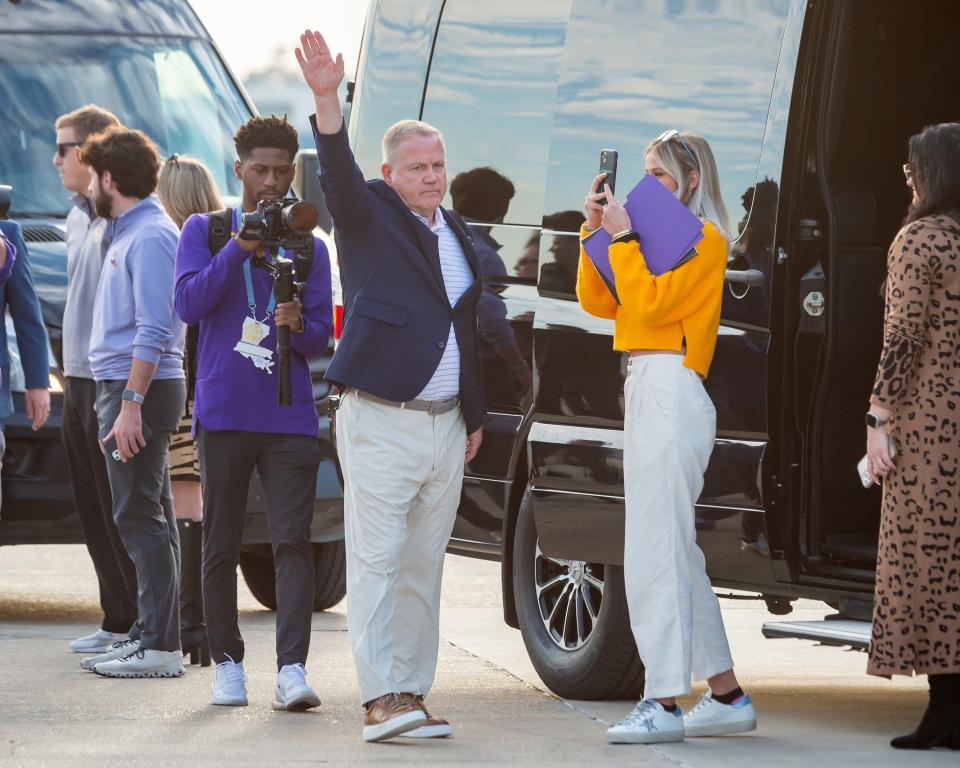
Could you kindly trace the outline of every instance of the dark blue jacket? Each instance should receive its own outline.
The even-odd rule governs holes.
[[[7,220],[0,220],[0,229],[16,250],[16,263],[8,283],[0,287],[0,318],[4,317],[8,308],[12,317],[17,339],[17,344],[25,377],[25,388],[47,388],[49,384],[49,365],[47,333],[42,317],[41,309],[34,287],[27,249],[19,223]],[[14,410],[9,391],[9,357],[7,343],[6,323],[0,325],[0,365],[4,370],[2,390],[0,394],[0,421],[7,418]]]
[[[312,119],[320,166],[320,182],[335,225],[344,305],[344,326],[340,343],[326,374],[331,381],[395,401],[413,400],[429,381],[441,359],[452,321],[460,351],[460,389],[461,405],[468,433],[482,427],[486,412],[478,339],[476,306],[482,290],[479,262],[472,239],[459,217],[443,209],[444,218],[460,242],[475,279],[453,308],[448,301],[440,264],[437,236],[418,220],[394,191],[383,180],[365,181],[349,146],[345,127],[337,135],[319,135]]]

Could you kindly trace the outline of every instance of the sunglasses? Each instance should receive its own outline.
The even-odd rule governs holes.
[[[67,152],[68,148],[72,148],[80,146],[82,142],[64,142],[56,144],[56,151],[58,155],[61,159],[65,157]]]
[[[911,164],[905,163],[902,167],[905,177],[908,182],[912,181],[913,175],[913,170]]]
[[[668,129],[658,136],[655,143],[662,143],[676,139],[687,153],[690,157],[694,164],[694,167],[699,170],[699,164],[696,157],[685,142],[677,129]]]

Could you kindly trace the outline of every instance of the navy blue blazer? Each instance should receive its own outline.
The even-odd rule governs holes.
[[[326,375],[330,381],[394,401],[412,400],[423,390],[437,368],[453,324],[460,351],[460,401],[468,434],[483,426],[486,410],[478,339],[476,305],[481,293],[481,270],[471,236],[459,218],[443,210],[445,220],[459,240],[476,279],[453,307],[449,304],[441,270],[437,236],[418,220],[391,187],[381,180],[365,181],[350,149],[345,126],[336,135],[320,135],[311,116],[320,165],[320,181],[335,227],[344,305],[344,325],[341,340]]]
[[[24,371],[26,388],[47,388],[49,384],[49,365],[47,333],[43,320],[40,306],[33,283],[27,248],[22,235],[20,224],[14,221],[0,220],[0,229],[16,250],[16,262],[10,278],[6,284],[0,287],[0,319],[9,310],[13,320],[21,362]],[[0,403],[0,422],[14,412],[10,395],[8,370],[9,360],[7,341],[6,322],[1,322],[0,327],[0,364],[5,372]]]

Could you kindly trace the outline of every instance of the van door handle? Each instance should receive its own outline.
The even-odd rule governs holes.
[[[725,271],[725,281],[731,283],[739,284],[754,287],[763,285],[766,279],[765,275],[761,270],[755,269],[739,270],[729,269]]]

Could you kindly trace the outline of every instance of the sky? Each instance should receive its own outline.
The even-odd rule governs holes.
[[[190,0],[191,4],[208,30],[233,72],[242,79],[277,60],[295,71],[297,65],[293,50],[299,43],[299,36],[306,27],[322,32],[332,51],[343,53],[347,75],[355,71],[368,0],[235,0],[229,3],[222,0]]]

